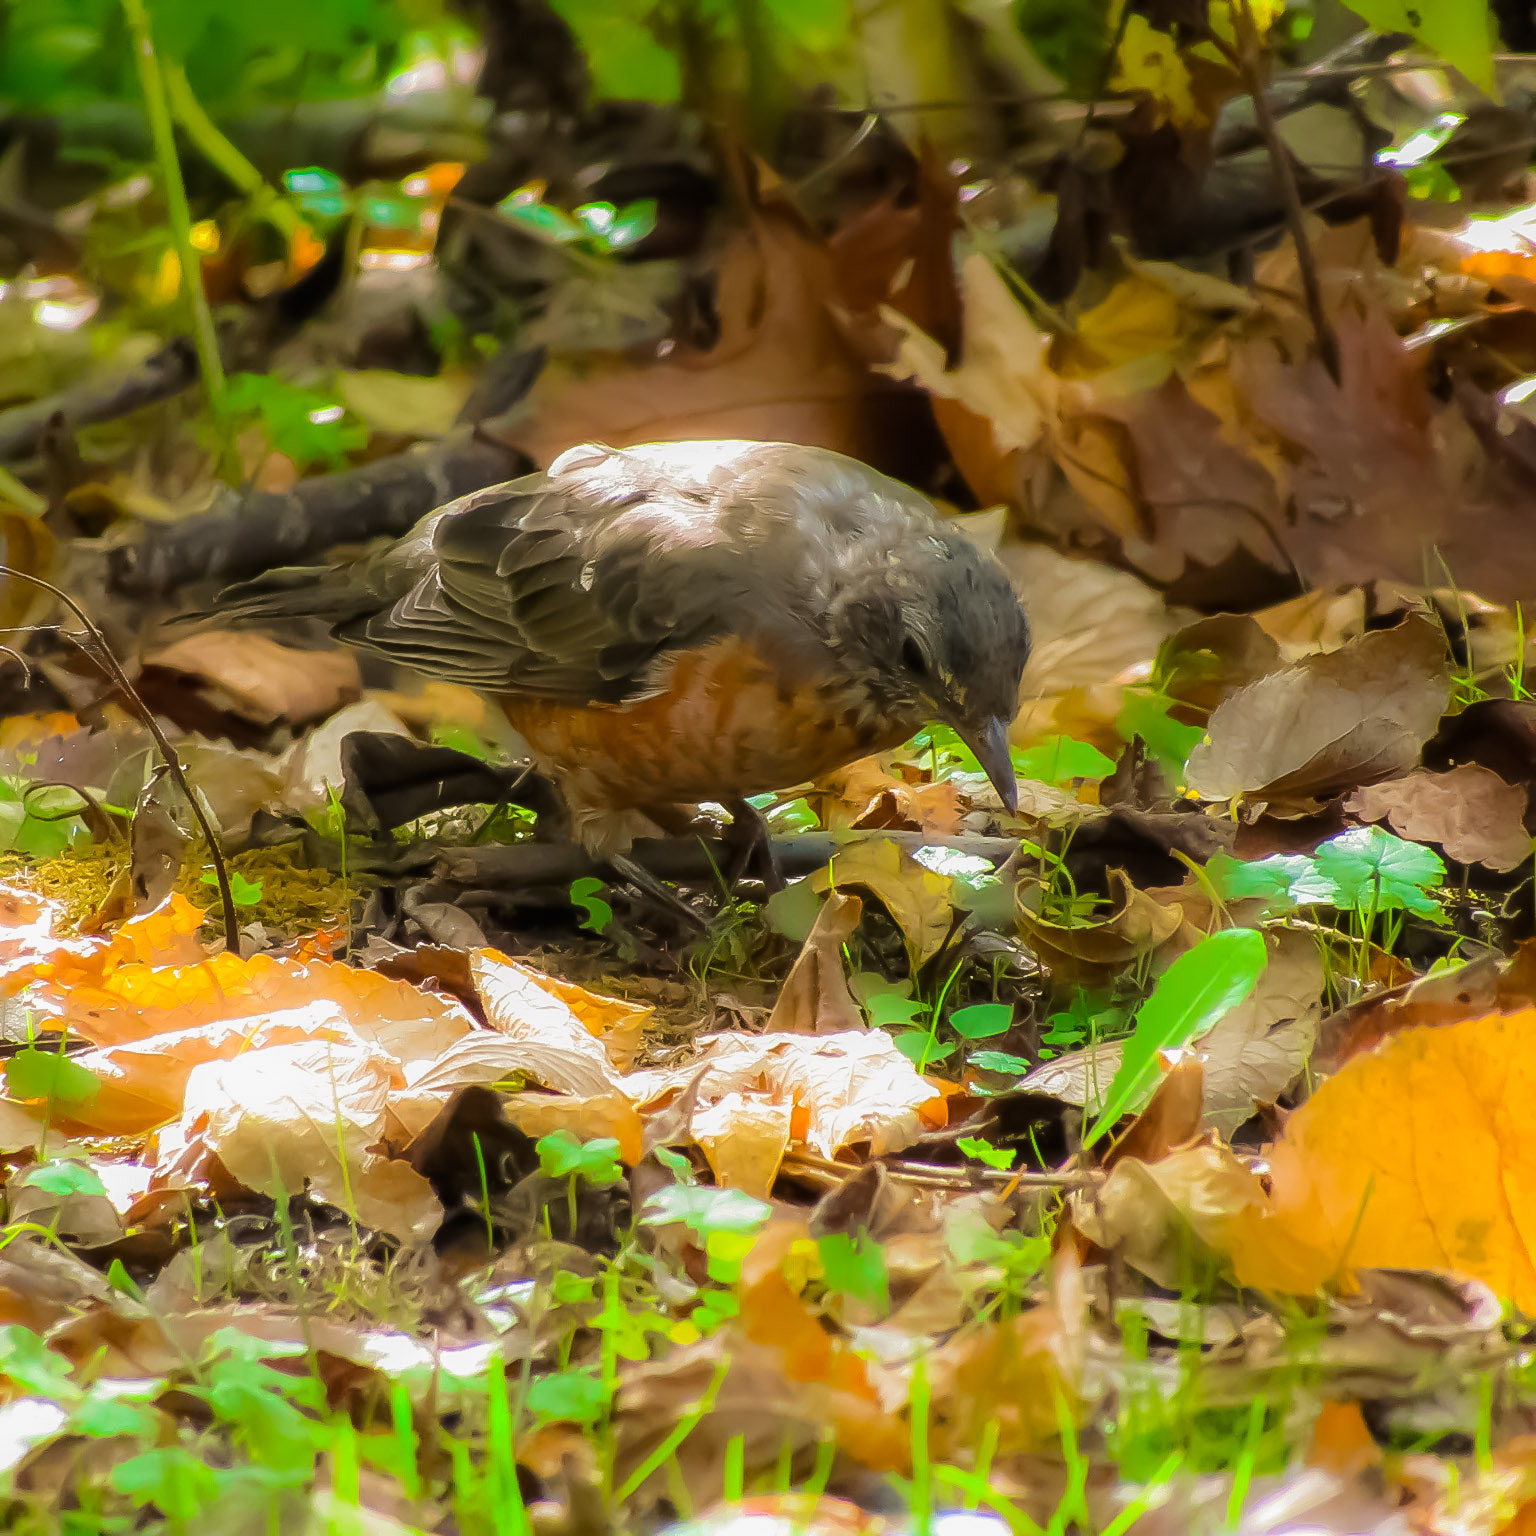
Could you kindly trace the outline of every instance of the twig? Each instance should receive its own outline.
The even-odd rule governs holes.
[[[0,576],[19,580],[50,593],[64,605],[83,626],[87,639],[66,630],[61,632],[101,669],[109,682],[119,689],[159,747],[169,776],[186,799],[206,841],[215,874],[225,926],[225,948],[239,956],[239,918],[220,841],[205,808],[187,780],[182,764],[157,720],[118,661],[102,633],[75,600],[50,581],[1,563]]]
[[[336,544],[407,531],[422,515],[457,497],[527,472],[532,463],[519,451],[480,433],[461,433],[437,443],[423,445],[339,473],[302,479],[287,494],[257,492],[236,501],[234,509],[204,513],[147,532],[136,542],[121,546],[108,553],[108,582],[115,591],[138,597],[161,596],[202,579],[234,580],[315,555]]]
[[[514,844],[469,846],[442,851],[434,862],[435,877],[460,885],[506,889],[568,885],[571,881],[589,876],[604,877],[609,866],[573,844],[526,842]],[[949,848],[1001,864],[1018,849],[1016,838],[978,836],[942,838],[915,832],[877,830],[842,836],[823,832],[773,840],[773,853],[785,874],[804,874],[824,866],[838,851],[846,851],[853,841],[888,839],[911,852],[924,845]],[[713,881],[732,853],[721,839],[685,838],[643,839],[634,844],[627,858],[656,876],[675,881]]]
[[[116,419],[178,394],[197,381],[199,373],[196,351],[188,338],[177,337],[136,367],[101,380],[90,380],[35,402],[0,412],[0,461],[14,462],[36,451],[51,420],[58,414],[75,427]]]
[[[1341,383],[1340,353],[1336,334],[1326,314],[1315,259],[1306,234],[1303,205],[1290,153],[1281,136],[1262,72],[1262,49],[1248,0],[1242,0],[1231,9],[1239,45],[1235,49],[1217,35],[1210,39],[1240,76],[1253,102],[1256,124],[1264,141],[1296,253],[1304,300],[1314,329],[1319,356],[1335,385]]]

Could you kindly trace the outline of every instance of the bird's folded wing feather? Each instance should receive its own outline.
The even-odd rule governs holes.
[[[642,696],[659,684],[669,653],[702,643],[729,627],[734,606],[749,597],[749,560],[727,535],[717,508],[691,498],[649,495],[628,505],[586,506],[575,488],[541,481],[510,484],[499,497],[476,497],[433,520],[433,525],[390,553],[392,569],[379,572],[385,590],[399,594],[405,581],[416,578],[393,603],[339,628],[341,637],[439,677],[478,688],[589,702],[620,702]]]

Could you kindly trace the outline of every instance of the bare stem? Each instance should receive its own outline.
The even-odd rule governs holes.
[[[66,630],[61,632],[101,669],[107,680],[120,690],[159,748],[172,781],[186,799],[206,841],[217,884],[225,926],[225,948],[239,955],[239,918],[219,837],[199,797],[194,793],[177,754],[154,715],[115,656],[104,635],[74,599],[48,580],[0,563],[0,577],[16,579],[46,591],[60,601],[79,622],[85,632],[83,637]]]
[[[1342,382],[1338,340],[1326,313],[1316,263],[1306,233],[1303,205],[1290,153],[1281,136],[1267,91],[1262,46],[1248,0],[1239,0],[1231,9],[1238,43],[1235,50],[1218,38],[1212,41],[1240,74],[1254,104],[1256,125],[1266,145],[1272,171],[1296,253],[1303,298],[1314,329],[1319,356],[1335,384]]]
[[[121,0],[132,37],[136,64],[157,163],[164,186],[168,218],[179,262],[182,293],[190,314],[192,332],[210,410],[222,430],[226,415],[226,386],[214,322],[202,285],[200,257],[192,241],[192,219],[176,147],[171,111],[161,62],[154,45],[151,23],[144,0]]]

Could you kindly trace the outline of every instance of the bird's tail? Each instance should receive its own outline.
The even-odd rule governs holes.
[[[311,618],[336,626],[371,613],[379,607],[379,597],[346,565],[278,567],[254,578],[225,587],[216,595],[209,609],[184,616],[189,619],[216,618],[224,622],[260,624],[277,620]]]

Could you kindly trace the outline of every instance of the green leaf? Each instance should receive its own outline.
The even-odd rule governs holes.
[[[990,1050],[974,1052],[968,1059],[968,1065],[978,1070],[1016,1075],[1025,1075],[1032,1069],[1032,1064],[1027,1059],[1008,1053]]]
[[[812,886],[809,880],[803,878],[792,881],[771,896],[763,909],[769,924],[774,932],[797,943],[803,943],[809,933],[822,904],[822,896]]]
[[[826,1285],[833,1291],[847,1296],[883,1313],[889,1306],[889,1277],[884,1251],[865,1231],[855,1235],[833,1231],[818,1238],[817,1247]]]
[[[606,233],[606,244],[610,250],[622,250],[638,244],[645,239],[655,230],[658,217],[658,205],[656,199],[642,199],[630,203],[620,210]],[[804,805],[803,800],[792,803]]]
[[[1101,1113],[1082,1140],[1085,1148],[1094,1144],[1145,1092],[1157,1078],[1157,1053],[1179,1047],[1218,1021],[1249,994],[1268,962],[1263,934],[1251,929],[1232,929],[1210,935],[1172,963],[1138,1013],[1133,1033],[1124,1045],[1121,1064],[1109,1086]]]
[[[28,1393],[58,1398],[78,1397],[79,1392],[70,1375],[69,1362],[61,1355],[48,1348],[37,1334],[19,1324],[0,1325],[0,1373]]]
[[[1445,863],[1433,850],[1397,837],[1375,826],[1352,829],[1320,845],[1315,856],[1317,870],[1336,884],[1338,907],[1363,913],[1406,910],[1433,921],[1445,920],[1438,900],[1427,892],[1444,884]]]
[[[568,244],[583,238],[583,227],[562,210],[538,200],[529,199],[523,193],[514,193],[496,205],[497,212],[510,223],[539,238],[561,244]]]
[[[228,875],[233,901],[238,908],[249,908],[258,905],[263,898],[263,883],[261,879],[249,880],[237,870],[229,870]],[[200,884],[216,888],[218,881],[217,872],[210,867],[200,874]]]
[[[1491,96],[1496,94],[1493,54],[1497,32],[1487,0],[1347,0],[1347,5],[1373,29],[1382,33],[1403,32],[1411,35],[1465,75],[1470,82]]]
[[[600,936],[611,925],[613,917],[611,905],[598,894],[604,889],[603,882],[595,877],[580,877],[571,883],[569,894],[572,905],[584,913],[580,926]]]
[[[561,1129],[547,1134],[535,1142],[542,1172],[547,1176],[557,1178],[579,1176],[596,1185],[613,1184],[623,1178],[623,1169],[618,1156],[620,1143],[614,1138],[596,1138],[582,1143],[570,1131]]]
[[[771,1216],[771,1206],[738,1190],[703,1186],[672,1185],[660,1190],[645,1202],[639,1220],[642,1225],[664,1225],[678,1221],[706,1242],[712,1233],[755,1235]]]
[[[157,1426],[157,1418],[151,1410],[143,1406],[109,1397],[92,1395],[70,1415],[69,1432],[92,1438],[112,1438],[121,1436],[150,1437]]]
[[[1169,712],[1176,702],[1165,695],[1150,690],[1128,689],[1115,723],[1117,731],[1128,742],[1139,736],[1159,765],[1175,784],[1181,782],[1189,755],[1205,734],[1200,727],[1185,724],[1174,719]]]
[[[565,1421],[580,1424],[593,1424],[602,1418],[607,1398],[603,1382],[596,1377],[579,1371],[564,1371],[545,1376],[530,1384],[525,1401],[526,1408],[538,1423]]]
[[[1113,771],[1115,765],[1111,759],[1091,744],[1058,734],[1050,736],[1027,748],[1013,750],[1012,761],[1019,777],[1051,784],[1061,784],[1077,779],[1101,779]]]
[[[917,1030],[895,1035],[894,1044],[921,1072],[930,1064],[942,1061],[954,1053],[957,1048],[954,1043],[941,1043],[925,1030]]]
[[[926,1012],[926,1007],[921,1001],[903,996],[893,992],[880,992],[871,997],[865,1007],[872,1027],[887,1028],[898,1025],[910,1025]]]
[[[1002,1003],[982,1003],[967,1006],[953,1011],[949,1017],[949,1025],[965,1039],[979,1039],[988,1038],[1005,1033],[1013,1024],[1013,1005]]]
[[[1205,871],[1218,897],[1225,901],[1262,899],[1270,911],[1290,911],[1300,906],[1334,904],[1338,896],[1338,889],[1333,879],[1323,873],[1314,859],[1304,855],[1274,855],[1254,861],[1239,860],[1224,852],[1218,852],[1206,864]]]
[[[780,805],[776,805],[768,814],[766,819],[773,830],[783,833],[794,833],[818,829],[820,824],[816,813],[803,796]]]
[[[25,1101],[45,1100],[62,1105],[83,1105],[92,1102],[100,1091],[100,1081],[90,1070],[75,1063],[61,1052],[47,1051],[34,1047],[25,1047],[8,1060],[5,1066],[5,1080],[8,1097]]]
[[[42,1164],[28,1171],[24,1176],[25,1185],[61,1198],[73,1196],[97,1196],[106,1194],[105,1185],[95,1170],[88,1165],[71,1158],[65,1158]]]
[[[594,94],[617,100],[643,100],[669,104],[680,100],[682,83],[679,57],[660,42],[636,16],[634,0],[551,0],[552,7],[573,33],[585,53]]]
[[[153,1503],[171,1522],[183,1523],[195,1517],[218,1494],[218,1484],[213,1470],[190,1452],[177,1446],[143,1452],[118,1464],[109,1472],[108,1481],[113,1489],[130,1497],[137,1507]]]
[[[995,1147],[989,1140],[978,1137],[964,1137],[958,1139],[956,1145],[963,1154],[982,1162],[992,1168],[1005,1171],[1011,1168],[1017,1159],[1018,1153]]]

